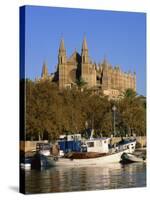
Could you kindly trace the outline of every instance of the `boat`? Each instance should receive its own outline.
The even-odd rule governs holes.
[[[140,161],[140,163],[145,161],[144,157],[141,157],[134,154],[124,152],[121,156],[121,163],[125,164],[129,163],[133,163],[138,162],[139,163]]]
[[[31,169],[38,169],[36,170],[46,169],[50,167],[55,166],[55,158],[52,156],[47,156],[37,153],[33,156],[31,164]]]
[[[94,165],[96,166],[114,163],[119,163],[121,159],[121,155],[125,152],[128,152],[128,150],[124,150],[126,151],[121,151],[116,153],[110,154],[109,154],[102,156],[94,158],[79,159],[65,158],[60,158],[56,161],[55,162],[54,166],[83,166]]]
[[[123,153],[133,153],[135,149],[136,141],[134,138],[123,139],[119,142],[115,144],[111,145],[111,138],[104,138],[106,137],[96,138],[91,137],[88,139],[83,138],[78,134],[73,134],[75,135],[70,135],[63,137],[61,137],[61,139],[57,141],[59,146],[59,155],[55,155],[51,153],[52,146],[48,143],[37,143],[36,148],[36,153],[30,159],[26,158],[26,164],[27,165],[21,166],[25,168],[36,169],[43,169],[55,166],[79,166],[98,165],[103,165],[113,163],[118,163],[121,161],[121,157]]]
[[[45,169],[55,165],[55,160],[56,160],[54,156],[52,156],[50,152],[51,148],[51,145],[48,143],[37,143],[36,146],[36,152],[32,158],[31,163],[31,169]]]
[[[98,165],[104,165],[110,163],[119,163],[121,159],[121,155],[124,153],[133,153],[135,150],[136,140],[132,138],[124,139],[123,139],[119,142],[115,144],[110,146],[110,144],[111,138],[94,138],[90,137],[89,139],[75,140],[74,139],[72,135],[71,140],[71,141],[67,139],[59,141],[60,149],[63,153],[63,155],[61,151],[61,156],[56,160],[54,165],[57,166],[77,166]],[[75,151],[77,149],[74,147],[78,147],[80,151]],[[80,143],[80,146],[76,145]],[[73,148],[74,150],[73,152],[72,150]]]
[[[53,155],[52,151],[51,153],[52,146],[48,143],[41,142],[36,144],[36,150],[33,152],[20,152],[20,166],[21,170],[30,170],[35,169],[39,170],[46,169],[50,167],[55,166],[55,161],[58,159],[57,156]]]

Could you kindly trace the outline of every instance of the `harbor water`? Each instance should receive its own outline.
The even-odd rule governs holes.
[[[73,167],[53,167],[49,169],[40,171],[34,170],[30,170],[21,173],[25,173],[25,189],[27,194],[42,193],[62,192],[81,191],[101,190],[106,189],[132,188],[135,187],[146,187],[146,163],[135,163],[123,165],[119,163],[116,164],[110,164],[105,166],[101,166]]]

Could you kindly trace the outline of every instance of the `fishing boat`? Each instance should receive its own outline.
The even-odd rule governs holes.
[[[43,169],[48,168],[55,165],[55,161],[54,163],[55,160],[54,156],[51,155],[50,151],[51,147],[49,143],[37,143],[36,148],[36,152],[32,158],[31,163],[31,169],[41,169],[39,170]]]
[[[69,140],[62,141],[64,140],[59,141],[60,149],[60,150],[64,152],[63,156],[58,157],[58,158],[55,162],[54,166],[77,166],[98,165],[104,165],[110,163],[120,162],[121,158],[122,153],[133,153],[135,149],[136,141],[136,140],[132,138],[133,139],[127,138],[129,139],[123,139],[119,142],[115,144],[110,146],[110,144],[111,138],[94,138],[90,137],[90,139],[78,140],[74,140],[73,135],[71,141]],[[75,151],[78,149],[80,151]],[[61,151],[61,156],[62,154],[62,152]],[[74,150],[74,151],[71,150],[75,149]]]
[[[82,138],[80,134],[73,134],[75,135],[70,135],[63,137],[61,136],[60,140],[56,141],[58,142],[59,150],[59,155],[56,156],[51,153],[51,150],[52,146],[48,143],[37,143],[36,148],[36,153],[30,159],[26,158],[26,165],[22,166],[23,168],[36,169],[43,169],[54,166],[77,166],[98,165],[103,165],[111,163],[119,163],[121,160],[121,156],[125,153],[130,153],[132,154],[135,150],[136,140],[133,138],[123,139],[119,142],[112,145],[111,144],[111,138],[107,138],[103,137],[99,138],[94,138],[90,135],[89,139]]]
[[[55,166],[55,162],[57,159],[57,157],[56,156],[52,154],[51,149],[52,146],[48,143],[41,142],[36,144],[36,150],[33,152],[25,152],[27,153],[21,152],[20,155],[20,168],[23,170],[30,170],[35,169],[40,170],[45,169],[50,167]]]

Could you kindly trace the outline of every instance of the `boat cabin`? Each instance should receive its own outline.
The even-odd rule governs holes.
[[[37,143],[36,146],[36,150],[39,154],[47,156],[51,155],[50,154],[50,144],[48,143]]]
[[[59,137],[58,144],[60,148],[60,154],[63,155],[63,153],[72,152],[80,152],[81,150],[81,134],[75,134],[71,135],[62,135]]]
[[[127,148],[129,153],[133,153],[135,150],[136,144],[136,140],[135,139],[131,139],[127,138],[129,139],[123,139],[119,142],[117,143],[116,148],[118,148],[118,150],[127,150]]]
[[[59,147],[60,147],[60,151],[65,153],[70,152],[91,152],[108,153],[109,151],[109,143],[111,138],[96,138],[90,137],[90,138],[86,140],[81,138],[81,134],[74,134],[72,135],[61,135],[58,141]]]
[[[104,153],[108,153],[109,151],[109,146],[110,138],[99,138],[97,139],[93,139],[85,140],[82,146],[81,147],[81,151],[86,152],[95,152]]]

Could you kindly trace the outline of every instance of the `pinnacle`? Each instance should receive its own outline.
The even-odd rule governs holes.
[[[65,51],[64,39],[62,37],[60,44],[59,51]]]
[[[86,39],[85,35],[83,41],[82,46],[82,50],[88,50],[87,41],[86,43]]]
[[[43,64],[42,73],[43,75],[47,75],[48,73],[48,69],[45,61]]]

